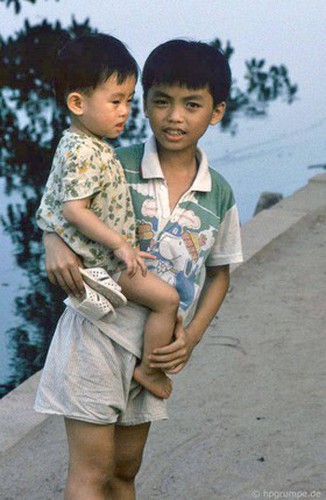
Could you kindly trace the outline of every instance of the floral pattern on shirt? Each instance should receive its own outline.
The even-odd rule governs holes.
[[[36,215],[37,223],[42,230],[57,233],[83,260],[85,267],[91,267],[98,266],[106,268],[110,273],[120,269],[120,263],[114,256],[112,251],[105,246],[91,240],[64,219],[62,212],[64,201],[91,198],[89,208],[104,222],[111,228],[123,236],[132,246],[136,246],[136,229],[135,218],[130,194],[123,169],[112,148],[102,140],[66,130],[57,148],[50,173],[40,205]]]

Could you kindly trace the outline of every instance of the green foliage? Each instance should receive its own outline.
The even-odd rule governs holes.
[[[47,280],[43,263],[43,250],[40,232],[35,223],[35,214],[50,167],[54,151],[62,132],[68,125],[67,115],[56,106],[51,84],[54,57],[58,49],[70,38],[93,32],[88,19],[79,25],[73,18],[71,26],[64,30],[59,21],[52,25],[45,20],[37,26],[31,26],[27,20],[19,32],[5,40],[0,38],[0,175],[6,179],[6,192],[17,191],[20,196],[20,204],[8,206],[7,213],[1,220],[5,232],[9,234],[14,244],[17,263],[29,280],[29,289],[25,295],[16,299],[16,315],[22,319],[21,325],[9,331],[13,373],[8,382],[2,389],[3,393],[11,389],[42,367],[55,324],[62,309],[63,295],[58,287],[52,287]],[[268,103],[280,98],[291,104],[298,88],[291,84],[285,66],[275,66],[265,69],[265,61],[253,59],[246,63],[246,75],[247,89],[240,90],[234,82],[226,114],[222,123],[223,129],[235,133],[236,121],[241,114],[252,117],[266,115]],[[146,130],[145,122],[141,115],[139,101],[135,99],[126,130],[118,141],[122,144],[141,141],[145,138]],[[7,6],[13,5],[17,13],[21,7],[21,0],[0,0],[5,1]],[[230,60],[235,50],[228,41],[223,51]],[[222,49],[222,43],[217,39],[211,42]],[[33,3],[37,0],[24,0]]]

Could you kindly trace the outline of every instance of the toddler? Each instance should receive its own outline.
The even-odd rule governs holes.
[[[137,64],[123,44],[115,38],[104,34],[82,36],[67,43],[59,53],[56,63],[55,93],[58,103],[67,107],[71,122],[70,128],[64,132],[56,151],[51,170],[37,214],[38,225],[43,231],[56,233],[81,257],[85,267],[82,271],[86,292],[80,302],[71,295],[68,304],[92,321],[102,320],[107,321],[114,315],[114,308],[124,304],[128,299],[146,306],[150,311],[144,330],[144,343],[142,360],[136,367],[133,378],[159,398],[168,398],[172,389],[172,382],[162,370],[150,368],[148,357],[154,349],[169,344],[173,334],[179,302],[179,296],[176,290],[155,275],[147,271],[143,257],[152,257],[146,253],[136,251],[136,226],[132,202],[123,169],[113,150],[105,139],[116,139],[123,130],[129,114],[138,74]]]

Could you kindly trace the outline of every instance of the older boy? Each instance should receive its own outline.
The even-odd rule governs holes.
[[[180,298],[180,312],[175,331],[175,340],[167,346],[157,349],[150,357],[152,366],[177,374],[187,363],[193,350],[221,306],[229,285],[229,264],[242,260],[238,215],[232,192],[225,180],[217,173],[209,168],[205,154],[196,145],[208,126],[218,124],[224,115],[231,77],[226,59],[218,50],[206,44],[181,40],[174,40],[161,45],[150,54],[143,70],[144,108],[154,135],[145,145],[138,145],[120,150],[119,157],[124,166],[131,192],[138,226],[141,249],[152,252],[157,258],[152,267],[154,272],[177,288]],[[85,416],[76,421],[65,417],[70,451],[70,464],[66,498],[90,499],[121,498],[126,500],[135,498],[134,479],[139,469],[151,421],[165,418],[165,403],[143,389],[131,388],[132,366],[135,357],[119,345],[118,334],[123,335],[121,316],[114,329],[116,342],[109,342],[89,321],[87,327],[95,345],[89,347],[94,359],[94,372],[87,374],[87,385],[94,383],[94,399],[90,404],[82,398],[82,390],[78,394],[78,403]],[[51,281],[59,283],[67,290],[77,294],[82,292],[82,284],[78,269],[78,261],[54,234],[45,237],[47,252],[47,268]],[[104,378],[107,386],[113,373],[112,363],[116,363],[114,375],[121,378],[121,393],[115,406],[115,421],[112,416],[112,407],[105,407],[106,393],[97,388],[97,381]],[[136,337],[142,336],[142,325],[145,315],[141,307],[131,304],[122,310],[127,332]],[[80,321],[76,313],[70,311],[65,315],[70,327]],[[60,351],[60,338],[53,337],[52,355]],[[102,363],[99,375],[96,360],[100,355],[107,360],[106,367]],[[62,342],[68,342],[73,353],[74,340],[72,332]],[[102,416],[91,421],[92,410]],[[105,354],[109,344],[111,362]],[[74,380],[81,387],[80,380]]]

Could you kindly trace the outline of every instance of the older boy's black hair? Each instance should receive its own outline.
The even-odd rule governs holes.
[[[58,104],[65,105],[67,96],[70,92],[77,91],[90,92],[114,74],[117,74],[117,81],[120,85],[130,76],[138,77],[138,67],[136,62],[122,42],[114,37],[104,34],[91,34],[79,37],[68,42],[58,53],[56,62],[54,84],[54,88]]]
[[[152,51],[145,63],[142,75],[142,82],[145,99],[150,88],[155,85],[172,85],[177,84],[188,88],[195,89],[207,87],[213,97],[214,105],[226,100],[229,94],[231,83],[231,71],[227,60],[223,53],[218,49],[208,44],[201,42],[176,39],[162,44]]]

